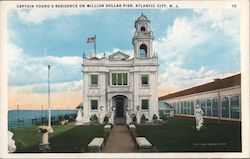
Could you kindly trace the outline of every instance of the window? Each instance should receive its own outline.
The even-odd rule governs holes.
[[[123,85],[127,85],[128,81],[127,77],[127,73],[123,73]]]
[[[177,114],[180,114],[180,109],[179,102],[177,102]]]
[[[118,85],[122,85],[122,74],[120,73],[118,73]]]
[[[177,110],[176,103],[173,103],[174,113],[175,115],[177,112]]]
[[[207,103],[206,101],[207,107],[206,106],[207,109],[207,116],[211,116],[211,99],[207,99]]]
[[[234,118],[239,119],[240,110],[239,97],[240,96],[234,96],[230,98],[230,105],[231,107],[230,108],[231,118]]]
[[[200,105],[203,112],[204,112],[204,116],[206,116],[206,112],[205,105],[206,101],[203,99],[200,100]]]
[[[188,102],[184,101],[184,114],[187,114],[187,103]]]
[[[98,108],[98,100],[91,100],[91,110],[97,110]]]
[[[98,85],[98,75],[91,75],[91,85]]]
[[[112,80],[112,85],[128,85],[128,73],[112,73],[112,79],[111,82]]]
[[[148,109],[149,105],[149,103],[147,99],[143,99],[142,102],[142,109]]]
[[[216,97],[212,99],[212,111],[213,117],[218,117],[218,98]]]
[[[191,101],[191,115],[194,115],[194,101]]]
[[[229,118],[229,98],[227,97],[223,97],[222,100],[222,117],[225,118]]]
[[[116,85],[116,80],[117,82],[116,78],[116,74],[114,73],[112,73],[112,85]]]
[[[149,76],[147,75],[142,75],[141,78],[141,84],[144,85],[148,85],[149,83]]]
[[[144,26],[142,26],[141,29],[141,31],[145,32],[144,31],[146,30]]]
[[[181,114],[184,114],[184,105],[182,101],[181,104]]]
[[[191,103],[192,102],[188,101],[188,114],[191,115]]]
[[[143,43],[140,47],[140,58],[147,58],[147,46],[144,44]]]

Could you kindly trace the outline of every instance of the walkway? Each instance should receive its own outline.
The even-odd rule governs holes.
[[[103,151],[105,153],[129,153],[136,152],[137,150],[137,149],[129,132],[126,126],[127,125],[114,125],[114,126],[111,132],[107,142]]]

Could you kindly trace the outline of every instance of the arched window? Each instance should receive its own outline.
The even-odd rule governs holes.
[[[231,107],[230,108],[231,118],[234,118],[239,119],[240,113],[240,101],[239,96],[232,96],[230,99],[230,105]]]
[[[227,97],[223,97],[222,100],[221,104],[222,102],[222,118],[229,118],[229,98]]]
[[[213,117],[218,117],[218,98],[216,97],[212,99],[212,111]]]
[[[141,31],[144,31],[142,32],[146,31],[145,27],[143,25],[141,28]]]
[[[143,58],[147,58],[147,46],[144,44],[143,43],[140,47],[140,57]]]
[[[211,99],[207,99],[206,104],[207,107],[206,108],[207,116],[211,116],[211,109],[212,111],[211,106]]]

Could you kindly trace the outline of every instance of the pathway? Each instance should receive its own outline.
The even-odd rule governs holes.
[[[114,126],[111,132],[104,149],[103,152],[106,153],[132,153],[137,151],[137,149],[131,136],[126,126],[127,125],[114,125]]]

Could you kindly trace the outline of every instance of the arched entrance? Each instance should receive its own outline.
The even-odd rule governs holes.
[[[114,118],[115,125],[116,124],[126,124],[126,109],[128,105],[128,98],[126,96],[122,95],[117,95],[113,97],[112,100],[113,107],[115,107]]]

